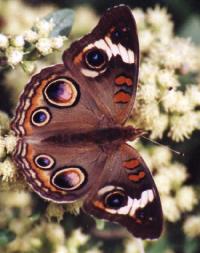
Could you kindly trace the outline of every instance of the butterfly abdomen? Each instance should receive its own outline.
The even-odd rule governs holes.
[[[99,129],[92,131],[85,132],[79,133],[66,133],[64,132],[55,134],[44,139],[42,142],[47,142],[52,144],[67,145],[71,145],[89,143],[101,144],[113,142],[118,141],[118,142],[122,142],[135,139],[136,138],[141,134],[141,130],[136,129],[130,126],[126,127],[118,127]]]

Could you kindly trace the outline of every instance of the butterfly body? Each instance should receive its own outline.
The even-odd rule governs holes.
[[[107,11],[92,32],[74,43],[63,53],[63,64],[59,64],[43,69],[40,73],[35,75],[26,86],[21,96],[11,127],[14,133],[18,138],[16,149],[13,153],[13,160],[22,173],[33,190],[45,199],[60,203],[69,203],[83,198],[83,209],[88,213],[97,217],[122,224],[136,237],[153,239],[159,237],[162,230],[162,211],[158,192],[151,175],[145,163],[137,151],[126,143],[142,135],[144,131],[125,125],[134,103],[136,93],[139,64],[139,49],[136,25],[132,14],[129,8],[125,6],[118,6]]]
[[[51,136],[51,135],[41,141],[52,145],[55,144],[66,145],[64,146],[73,145],[77,145],[75,144],[83,145],[89,143],[94,144],[92,143],[99,145],[108,144],[112,142],[119,143],[117,144],[123,143],[127,141],[131,141],[135,139],[140,135],[143,134],[143,130],[133,128],[132,126],[127,126],[129,127],[119,127],[107,128],[89,131],[88,132],[76,133],[70,133],[66,132],[61,133],[59,132]]]

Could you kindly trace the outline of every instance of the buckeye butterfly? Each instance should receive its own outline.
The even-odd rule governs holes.
[[[162,230],[162,210],[159,195],[151,174],[144,161],[135,149],[128,145],[126,141],[133,140],[142,134],[142,131],[131,126],[125,127],[124,125],[133,107],[137,87],[139,64],[139,46],[136,25],[131,11],[127,6],[121,5],[106,11],[92,32],[72,44],[63,54],[63,63],[42,69],[40,73],[33,76],[21,95],[11,127],[18,139],[16,148],[13,154],[13,160],[25,177],[27,182],[38,195],[47,200],[59,203],[69,203],[83,198],[83,208],[87,213],[96,217],[119,223],[124,226],[136,237],[152,239],[159,237]]]

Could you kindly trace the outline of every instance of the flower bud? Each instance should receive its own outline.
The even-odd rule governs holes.
[[[23,36],[19,35],[17,36],[16,36],[11,40],[11,44],[16,47],[23,47],[25,43],[24,38]]]
[[[23,52],[21,50],[11,47],[6,51],[7,60],[9,65],[14,66],[21,62],[23,58]]]
[[[46,55],[50,54],[52,51],[51,44],[51,40],[48,38],[40,38],[36,44],[36,47],[41,54],[45,56]]]
[[[36,40],[37,42],[38,36],[38,35],[35,31],[29,30],[30,31],[26,31],[24,35],[25,40],[31,43],[35,42]]]
[[[61,36],[56,37],[52,38],[51,43],[53,49],[59,49],[63,47],[65,39],[65,37]]]
[[[39,20],[35,25],[35,27],[40,35],[45,36],[45,37],[49,35],[49,34],[52,30],[54,25],[51,19],[50,21],[44,20]]]

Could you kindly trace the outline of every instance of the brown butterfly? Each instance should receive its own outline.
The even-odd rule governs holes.
[[[129,146],[126,141],[133,140],[142,134],[141,130],[123,126],[132,109],[136,94],[139,64],[139,49],[136,25],[131,11],[127,6],[121,5],[106,11],[98,24],[91,33],[73,43],[69,49],[63,53],[63,63],[43,69],[39,74],[34,75],[21,96],[12,125],[12,129],[18,138],[17,146],[13,155],[14,162],[24,175],[28,183],[36,193],[45,199],[60,203],[67,203],[75,201],[81,198],[84,200],[83,209],[88,213],[97,217],[122,224],[136,237],[153,239],[160,236],[162,229],[162,211],[158,192],[148,168],[136,150]]]

